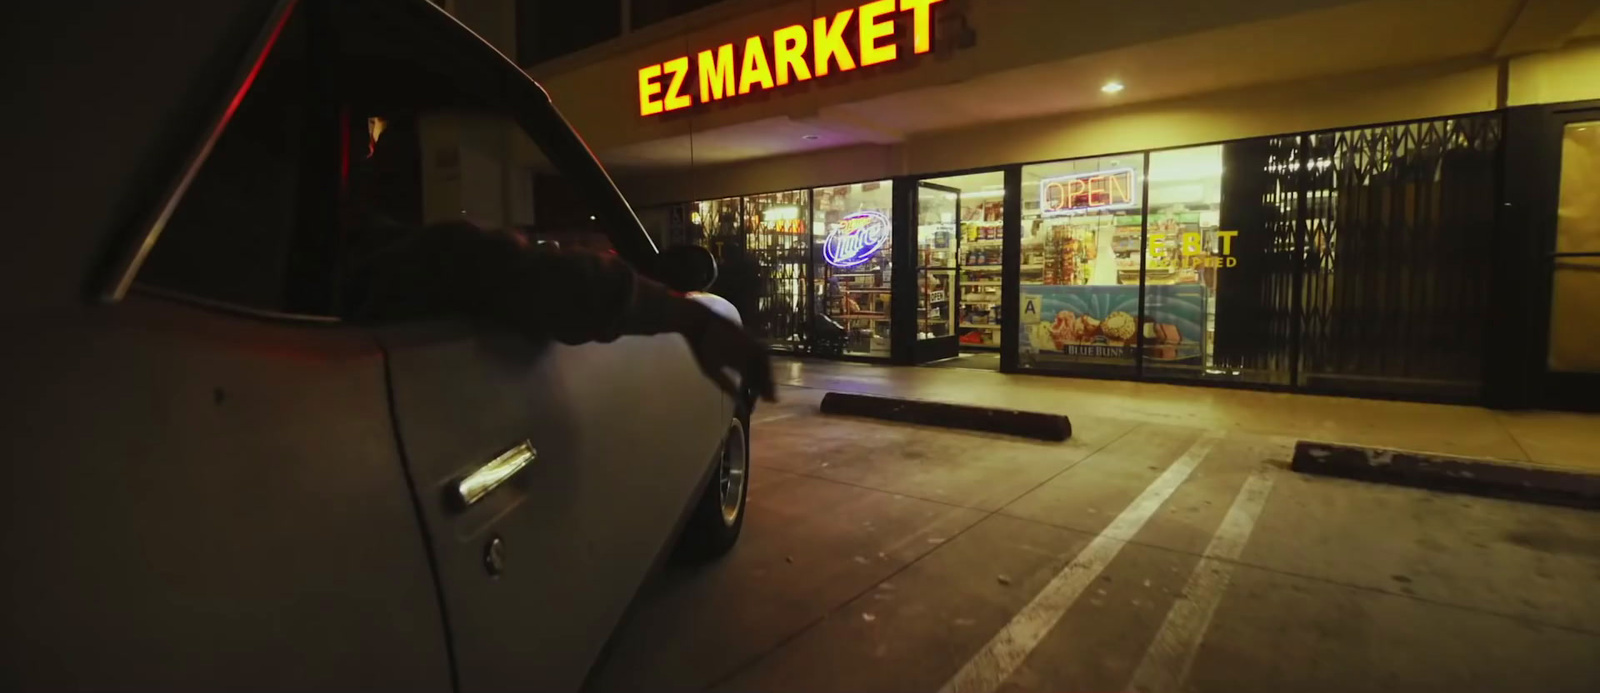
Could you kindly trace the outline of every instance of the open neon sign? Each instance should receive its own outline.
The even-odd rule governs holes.
[[[880,250],[890,239],[892,230],[889,218],[879,211],[862,211],[846,217],[829,233],[823,244],[824,258],[830,265],[841,268],[849,268],[865,262]]]
[[[761,90],[767,90],[826,76],[835,68],[841,73],[868,66],[895,61],[900,57],[899,45],[890,40],[897,32],[895,13],[910,13],[912,52],[918,55],[932,50],[932,7],[943,0],[876,0],[826,16],[815,18],[809,28],[800,23],[775,30],[769,37],[752,36],[745,39],[739,61],[735,61],[735,43],[726,43],[713,50],[701,50],[695,56],[695,80],[691,81],[691,58],[687,55],[638,69],[639,109],[641,116],[651,116]],[[853,26],[855,42],[847,40],[845,31]],[[697,83],[698,90],[687,87]]]
[[[1139,205],[1136,192],[1136,171],[1132,168],[1121,168],[1048,178],[1040,181],[1040,201],[1043,216],[1054,216],[1100,210],[1128,209]]]

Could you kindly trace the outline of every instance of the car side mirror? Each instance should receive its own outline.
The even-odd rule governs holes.
[[[716,260],[709,250],[696,245],[682,245],[668,248],[657,255],[656,270],[656,278],[674,290],[684,292],[704,291],[714,284],[718,276],[718,270]]]

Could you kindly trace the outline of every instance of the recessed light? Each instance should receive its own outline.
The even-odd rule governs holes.
[[[1125,87],[1120,81],[1112,80],[1101,87],[1101,91],[1108,94],[1114,94],[1123,91]]]
[[[819,135],[810,134],[802,136],[802,139],[809,141],[815,141],[820,139]]]

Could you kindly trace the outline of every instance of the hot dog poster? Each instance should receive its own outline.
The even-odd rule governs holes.
[[[1199,358],[1204,350],[1206,306],[1210,296],[1205,286],[1197,284],[1157,285],[1146,287],[1145,321],[1139,321],[1139,287],[1135,285],[1099,286],[1029,286],[1023,288],[1022,309],[1023,350],[1037,353],[1089,357],[1132,358],[1137,347],[1139,331],[1143,330],[1147,359],[1177,361]]]

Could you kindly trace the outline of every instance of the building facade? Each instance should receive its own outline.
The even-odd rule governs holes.
[[[1557,0],[1158,0],[1133,6],[1070,0],[725,0],[528,67],[612,172],[660,244],[699,243],[714,249],[748,298],[747,320],[775,349],[836,358],[991,365],[1002,371],[1199,383],[1522,407],[1592,408],[1600,376],[1600,2]],[[533,217],[562,206],[534,183]]]

